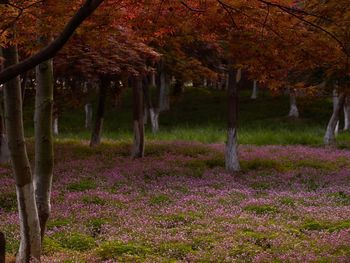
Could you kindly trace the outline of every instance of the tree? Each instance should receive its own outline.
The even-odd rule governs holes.
[[[37,86],[36,86],[35,109],[35,167],[34,174],[36,201],[38,210],[38,214],[40,222],[41,238],[43,240],[48,219],[50,215],[51,207],[50,201],[54,162],[53,151],[52,121],[53,111],[53,88],[54,84],[53,69],[53,64],[52,59],[39,64],[36,68],[36,80]]]
[[[145,134],[144,128],[143,109],[144,111],[143,97],[142,76],[136,76],[132,78],[133,100],[133,122],[134,138],[134,142],[132,152],[132,158],[141,158],[144,156]]]
[[[18,262],[29,262],[32,258],[40,261],[41,247],[40,228],[36,202],[35,200],[33,179],[26,149],[23,127],[22,100],[20,81],[18,76],[5,84],[4,92],[5,96],[5,114],[6,126],[8,133],[9,147],[11,159],[16,185],[18,208],[20,219],[21,239],[20,246],[17,258]],[[5,60],[5,68],[18,63],[18,52],[16,46],[10,46],[3,49],[3,53]]]
[[[106,97],[107,91],[110,85],[110,81],[107,76],[103,75],[100,76],[99,94],[98,101],[98,105],[95,120],[95,122],[91,137],[90,144],[91,147],[99,145],[101,140],[101,134],[103,123],[105,109]]]
[[[228,116],[227,137],[225,157],[225,165],[227,170],[233,172],[239,171],[240,167],[238,157],[237,127],[238,115],[238,86],[241,79],[241,69],[234,70],[233,66],[234,65],[230,64],[228,70],[229,79],[228,88]]]

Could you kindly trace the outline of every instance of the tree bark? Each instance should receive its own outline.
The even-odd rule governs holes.
[[[224,76],[224,85],[223,89],[228,90],[229,88],[229,74],[226,73],[222,76]]]
[[[165,111],[170,109],[169,96],[169,84],[170,86],[169,80],[163,68],[161,68],[160,75],[159,96],[159,111]]]
[[[92,105],[91,103],[87,103],[84,108],[85,110],[85,128],[90,130],[92,127],[93,111]]]
[[[53,133],[54,135],[58,135],[59,133],[59,126],[58,117],[59,116],[55,115],[53,117],[52,127]]]
[[[152,71],[151,76],[151,86],[156,87],[156,72]]]
[[[105,109],[105,103],[108,87],[110,83],[109,79],[105,76],[101,76],[100,79],[99,97],[97,110],[96,113],[96,117],[94,126],[90,142],[90,147],[93,147],[99,145],[101,141],[101,135],[103,124]]]
[[[296,96],[295,91],[294,89],[290,89],[289,93],[290,97],[290,108],[289,115],[287,116],[297,118],[299,117],[299,113],[296,102]]]
[[[24,102],[25,96],[25,95],[28,79],[28,72],[24,72],[21,77],[22,79],[21,83],[22,97],[22,107]]]
[[[204,78],[203,81],[203,87],[208,87],[208,82],[207,78]]]
[[[151,124],[152,129],[152,133],[156,134],[159,130],[158,118],[159,114],[159,109],[154,107],[153,105],[151,96],[149,86],[147,82],[144,82],[143,84],[144,100],[145,109],[147,113],[148,114],[144,113],[144,116],[149,116],[149,117]],[[147,124],[147,117],[146,119],[144,118],[144,124]]]
[[[255,79],[253,82],[253,89],[251,97],[251,99],[255,100],[256,98],[257,100],[257,96],[258,90],[257,82]]]
[[[5,236],[1,231],[0,234],[0,263],[5,263],[6,251],[6,241]]]
[[[336,132],[340,117],[341,112],[344,106],[346,94],[342,92],[337,97],[336,94],[333,94],[333,99],[336,95],[337,99],[334,99],[333,112],[331,117],[328,123],[326,131],[324,138],[324,144],[327,146],[335,146],[336,144]]]
[[[0,163],[3,164],[8,163],[10,158],[10,155],[8,147],[8,141],[6,133],[5,124],[4,112],[3,107],[3,90],[0,90]],[[0,62],[0,71],[2,71],[4,66],[2,62]],[[1,46],[0,49],[0,57],[3,57],[3,54]]]
[[[46,224],[50,215],[51,209],[51,205],[50,201],[52,184],[54,155],[53,150],[52,118],[53,116],[53,92],[54,80],[52,59],[39,64],[36,68],[36,81],[37,85],[36,89],[35,106],[35,165],[34,176],[36,200],[41,232],[41,239],[43,240],[46,228]]]
[[[3,107],[3,91],[0,91],[1,96],[0,101],[0,163],[5,164],[9,162],[10,160],[10,154],[8,146],[8,139],[6,133],[5,125],[5,121]]]
[[[348,96],[346,96],[344,107],[344,131],[350,131],[350,97]]]
[[[182,94],[184,91],[184,82],[182,80],[176,79],[175,84],[173,88],[173,94],[174,96],[178,96]],[[198,87],[201,85],[196,86]]]
[[[9,147],[13,171],[15,179],[19,214],[20,220],[20,228],[21,238],[19,251],[17,257],[17,262],[28,262],[33,258],[40,261],[41,245],[40,226],[35,198],[33,180],[25,143],[23,124],[22,101],[20,80],[18,76],[6,82],[4,91],[5,101],[5,114],[6,126],[8,133]],[[4,49],[5,67],[18,63],[18,53],[16,45]]]
[[[238,152],[237,131],[238,109],[238,84],[241,79],[241,69],[239,69],[235,72],[231,65],[230,66],[228,76],[228,117],[227,138],[225,156],[225,165],[227,170],[231,172],[235,172],[240,170],[240,166],[238,158]]]
[[[142,78],[140,77],[134,77],[133,82],[133,114],[134,136],[134,141],[132,153],[132,157],[135,158],[142,158],[144,155],[144,151],[145,137],[144,133],[143,112],[144,107],[143,104],[143,94],[142,82]]]

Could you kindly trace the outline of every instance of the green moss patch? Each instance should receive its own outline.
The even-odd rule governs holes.
[[[121,257],[128,256],[134,256],[136,260],[136,258],[143,258],[148,254],[152,252],[152,251],[149,247],[139,244],[131,242],[127,243],[125,243],[118,241],[111,241],[103,243],[98,247],[97,251],[97,255],[104,260],[113,259],[121,259]]]
[[[260,215],[263,214],[271,214],[278,213],[279,211],[276,207],[269,205],[249,205],[245,207],[244,206],[243,210],[248,212],[252,212]]]
[[[78,182],[72,183],[67,185],[67,189],[70,191],[82,191],[94,189],[96,188],[96,183],[91,179],[84,179]]]
[[[77,251],[86,251],[91,249],[95,247],[96,245],[94,238],[90,236],[80,233],[69,233],[69,234],[59,232],[61,233],[57,233],[51,237],[61,246],[61,247],[72,250]]]

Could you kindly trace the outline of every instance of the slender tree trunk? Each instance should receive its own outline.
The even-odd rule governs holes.
[[[58,135],[59,133],[59,111],[57,103],[53,102],[52,118],[51,125],[53,135]],[[35,121],[35,118],[34,119]]]
[[[52,127],[53,133],[54,135],[58,135],[59,133],[59,126],[58,117],[59,116],[55,115],[53,117]]]
[[[8,146],[8,141],[6,133],[5,124],[4,114],[3,107],[3,93],[4,92],[0,91],[1,96],[0,101],[0,163],[5,164],[9,162],[10,160],[10,154]]]
[[[289,115],[287,116],[297,118],[299,117],[299,113],[296,102],[296,96],[295,91],[294,89],[290,89],[289,91],[290,99],[290,108]]]
[[[238,158],[238,152],[237,131],[238,109],[238,84],[241,79],[241,69],[238,69],[236,73],[230,64],[229,72],[228,77],[229,75],[228,96],[228,124],[226,148],[225,159],[225,165],[227,170],[231,172],[238,171],[240,170],[240,166]]]
[[[144,155],[144,150],[145,138],[144,134],[143,111],[144,108],[143,103],[143,99],[142,78],[140,77],[135,77],[133,82],[133,110],[134,132],[134,143],[132,153],[132,157],[135,158],[142,158]]]
[[[152,100],[148,83],[144,82],[143,89],[144,95],[144,99],[145,111],[147,112],[147,116],[145,112],[144,114],[145,116],[149,117],[151,124],[152,129],[152,133],[157,133],[159,129],[158,120],[159,112],[157,108],[154,108],[152,101]],[[147,124],[147,118],[145,119],[144,117],[144,124]]]
[[[92,127],[93,111],[92,105],[91,103],[87,103],[84,108],[85,110],[85,128],[90,130]]]
[[[5,236],[1,231],[0,234],[0,263],[5,263],[6,249],[6,241]]]
[[[229,88],[229,74],[226,73],[223,75],[224,79],[224,88],[222,89],[228,90]]]
[[[22,95],[22,105],[24,102],[26,89],[27,85],[28,77],[28,72],[24,72],[26,73],[23,73],[21,77],[22,77],[21,85]]]
[[[40,227],[37,208],[35,198],[33,180],[25,143],[23,123],[22,102],[20,80],[18,76],[5,84],[5,114],[6,126],[8,133],[9,147],[14,175],[16,184],[16,188],[20,221],[20,228],[21,238],[19,251],[17,257],[17,262],[29,262],[33,258],[40,261],[41,245]],[[18,50],[14,45],[4,49],[5,67],[18,63]]]
[[[173,90],[173,95],[177,96],[182,94],[184,90],[184,82],[182,80],[176,79],[175,84]],[[196,85],[196,87],[198,87],[201,85]]]
[[[162,69],[160,73],[160,77],[159,96],[159,111],[165,111],[170,109],[169,96],[169,87],[170,85],[168,77],[166,75],[165,71]]]
[[[46,224],[50,215],[51,209],[51,205],[50,201],[53,172],[53,136],[52,131],[53,103],[53,92],[54,80],[52,59],[39,64],[36,68],[36,81],[37,85],[36,89],[35,106],[35,165],[34,176],[36,201],[40,223],[41,235],[42,240],[43,240],[46,228]]]
[[[142,84],[143,92],[144,106],[144,110],[143,115],[144,113],[144,120],[143,118],[144,124],[145,125],[146,125],[148,120],[150,110],[152,107],[152,101],[150,92],[149,87],[149,83],[147,78],[144,78],[143,81],[143,86]]]
[[[6,133],[5,124],[4,112],[3,105],[3,90],[1,90],[0,93],[0,163],[3,164],[8,163],[10,159],[10,155],[8,147],[8,141]],[[0,63],[0,71],[2,71],[4,66],[3,63]],[[3,54],[1,46],[0,49],[0,56],[3,57]]]
[[[149,109],[145,104],[143,113],[143,115],[144,113],[143,118],[144,125],[147,125],[149,114]]]
[[[156,72],[153,71],[151,74],[151,86],[156,87],[157,86],[156,83]]]
[[[109,79],[105,76],[100,78],[100,79],[99,100],[96,115],[95,124],[93,129],[91,138],[90,143],[90,147],[96,146],[100,144],[101,140],[101,135],[103,124],[105,109],[105,103],[107,91],[108,87],[110,83]]]
[[[336,132],[340,117],[341,112],[343,108],[345,101],[345,97],[346,97],[344,93],[340,93],[337,97],[337,98],[338,99],[334,100],[333,111],[332,115],[328,123],[326,131],[324,138],[324,144],[327,146],[335,146],[336,144]]]
[[[159,113],[158,109],[152,108],[150,110],[150,117],[152,128],[152,133],[156,134],[159,130]]]
[[[336,111],[338,103],[339,103],[339,98],[338,93],[336,89],[334,89],[333,92],[333,111]],[[337,136],[339,132],[339,124],[340,120],[340,116],[339,114],[339,118],[336,124],[336,126],[334,130],[335,137],[336,136]],[[344,101],[344,106],[345,104],[345,99]]]
[[[346,96],[344,108],[344,131],[350,131],[350,97],[348,96]]]
[[[255,79],[253,82],[253,90],[252,92],[251,99],[255,99],[253,100],[257,99],[257,95],[258,91],[257,81]]]

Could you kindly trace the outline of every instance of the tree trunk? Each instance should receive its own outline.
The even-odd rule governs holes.
[[[336,138],[337,128],[339,121],[341,112],[343,108],[345,101],[345,97],[346,97],[344,93],[340,93],[337,97],[337,95],[335,91],[333,95],[334,100],[333,111],[332,115],[328,123],[325,136],[324,137],[324,144],[327,146],[335,146],[336,144]]]
[[[21,85],[22,95],[22,106],[24,102],[26,89],[28,80],[28,72],[24,72],[21,77],[22,77]]]
[[[53,88],[54,84],[52,59],[39,64],[36,68],[36,81],[37,85],[36,89],[35,106],[35,165],[34,176],[36,201],[40,223],[41,235],[41,239],[43,240],[46,228],[46,224],[50,215],[51,207],[50,199],[53,173],[53,136],[52,132],[53,102]],[[56,122],[57,131],[58,133],[58,127]],[[53,132],[57,132],[55,128]]]
[[[229,81],[228,90],[228,124],[226,148],[225,157],[225,165],[227,170],[231,172],[240,171],[240,166],[238,158],[238,152],[237,131],[238,109],[238,84],[241,79],[241,69],[238,69],[235,75],[235,72],[231,65],[230,66],[228,77]]]
[[[333,92],[333,111],[336,111],[337,106],[339,102],[339,98],[338,93],[336,89],[334,89]],[[336,136],[337,136],[339,132],[339,126],[340,116],[339,114],[339,118],[336,124],[336,126],[334,130],[335,137]],[[344,99],[344,103],[345,105],[345,101]]]
[[[152,133],[154,134],[158,132],[159,130],[159,113],[158,109],[152,108],[151,107],[149,111],[150,113],[150,117],[152,128]]]
[[[144,125],[147,125],[149,114],[149,108],[145,107],[147,106],[145,104],[143,114],[143,119]]]
[[[157,86],[156,83],[156,72],[152,71],[151,76],[151,86],[156,87]]]
[[[52,127],[53,133],[54,135],[58,135],[59,133],[58,121],[58,117],[59,116],[55,115],[53,117]]]
[[[144,107],[143,104],[143,99],[142,78],[140,77],[135,77],[133,82],[133,111],[134,133],[134,143],[132,153],[132,157],[135,158],[142,158],[144,155],[144,147],[145,139],[144,134],[143,111]]]
[[[152,101],[151,95],[150,93],[149,86],[147,82],[144,82],[143,86],[144,98],[144,103],[145,107],[144,108],[146,112],[145,111],[144,116],[149,116],[150,122],[151,120],[152,132],[154,134],[158,132],[159,128],[158,120],[159,112],[157,108],[154,108]],[[144,124],[147,124],[147,119],[149,118],[144,118]]]
[[[182,94],[184,91],[184,82],[182,80],[176,79],[175,84],[173,88],[173,94],[174,96],[178,96]],[[198,87],[201,85],[196,85],[196,87]]]
[[[290,97],[290,108],[289,115],[287,116],[297,118],[299,117],[299,113],[296,102],[296,96],[295,91],[294,89],[290,89],[289,93]]]
[[[253,89],[251,97],[251,99],[255,99],[253,100],[257,99],[257,95],[258,89],[257,82],[255,79],[253,82]]]
[[[85,110],[85,128],[91,130],[92,126],[93,110],[92,105],[91,103],[87,103],[84,108]]]
[[[204,78],[203,81],[203,87],[208,87],[208,83],[207,78]]]
[[[95,124],[93,129],[91,138],[90,143],[90,147],[96,146],[100,144],[101,140],[101,135],[104,117],[105,109],[105,103],[108,86],[110,83],[109,79],[106,77],[101,77],[100,79],[100,83],[99,96],[98,105],[96,115]]]
[[[8,141],[6,133],[5,125],[4,121],[5,123],[3,108],[3,95],[1,90],[0,92],[1,96],[0,103],[0,162],[1,164],[5,164],[9,162],[10,160],[10,154],[8,146]]]
[[[1,90],[0,93],[1,97],[0,95],[0,163],[3,164],[8,163],[10,160],[10,155],[8,147],[8,141],[6,133],[5,124],[4,112],[3,105],[3,90]],[[0,71],[2,71],[4,66],[2,62],[0,62]],[[0,49],[0,57],[3,57],[3,54],[1,46]]]
[[[344,131],[350,131],[350,97],[348,96],[346,96],[344,107]]]
[[[169,96],[169,84],[170,86],[169,80],[166,75],[165,71],[162,69],[160,72],[160,76],[159,95],[159,111],[165,111],[170,109]]]
[[[229,74],[224,73],[226,74],[222,75],[224,76],[224,85],[223,89],[228,90],[229,88]]]
[[[5,263],[6,249],[6,241],[5,236],[1,231],[0,234],[0,263]]]
[[[22,101],[20,80],[18,76],[5,84],[4,97],[5,95],[5,118],[8,135],[10,155],[16,184],[16,188],[20,221],[20,228],[21,238],[19,251],[17,257],[18,262],[29,262],[33,258],[40,261],[41,245],[40,226],[35,198],[33,180],[25,143],[23,124]],[[18,63],[18,50],[14,45],[4,49],[5,67]]]

